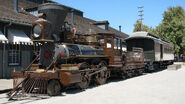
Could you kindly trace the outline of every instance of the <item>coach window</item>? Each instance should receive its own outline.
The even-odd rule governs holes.
[[[122,44],[121,39],[118,39],[118,50],[120,56],[122,52]]]
[[[123,43],[121,39],[119,39],[119,43],[120,41],[119,45],[120,49],[119,47],[120,52],[122,52],[122,44],[123,46],[122,42]]]
[[[121,43],[121,39],[115,38],[114,41],[114,49],[115,55],[120,55],[121,53],[122,48],[121,45],[122,47]]]
[[[117,50],[118,48],[118,39],[115,38],[114,41],[114,49]]]
[[[107,48],[112,48],[111,39],[112,38],[107,38]]]
[[[101,39],[99,40],[100,44],[104,44],[104,39]]]
[[[118,48],[116,49],[120,50],[121,48],[121,41],[122,40],[118,39],[118,47],[117,45]]]

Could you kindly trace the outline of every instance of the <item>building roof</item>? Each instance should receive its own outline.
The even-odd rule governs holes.
[[[92,20],[91,20],[87,18],[75,15],[74,16],[74,26],[77,30],[77,33],[80,34],[96,34],[101,33],[114,34],[110,31],[107,31],[98,27],[97,26],[93,24]],[[64,20],[70,24],[72,24],[72,20],[71,13],[68,13],[66,19]]]
[[[24,0],[18,0],[18,8],[19,12],[17,14],[14,10],[14,0],[0,0],[1,4],[0,2],[0,21],[3,22],[9,22],[11,21],[12,23],[26,25],[31,25],[32,22],[38,19],[38,18],[30,14],[25,11],[24,10],[23,8],[29,7],[33,7],[38,6],[37,4],[29,2],[27,2]]]
[[[109,30],[115,34],[120,37],[125,38],[130,37],[125,33],[121,32],[109,26]]]
[[[105,31],[108,31],[114,34],[119,37],[124,38],[130,37],[125,33],[121,32],[115,29],[110,26],[109,25],[108,30]],[[97,21],[90,19],[88,19],[89,23],[90,21],[91,23],[96,25],[97,24],[102,24],[106,23],[109,24],[109,22],[107,21]]]
[[[36,8],[38,7],[38,4],[26,1],[27,0],[18,0],[18,8],[19,12],[17,14],[14,10],[14,0],[0,0],[0,22],[11,22],[16,24],[27,25],[31,26],[31,23],[37,20],[39,18],[32,15],[25,11],[25,9]],[[128,35],[124,33],[120,32],[117,30],[109,26],[109,30],[105,30],[98,27],[99,26],[93,25],[96,23],[100,23],[97,21],[93,21],[95,20],[90,19],[80,16],[74,15],[74,23],[76,30],[77,28],[77,33],[82,34],[88,34],[90,33],[95,34],[100,33],[115,34],[124,38],[128,37]],[[71,13],[68,13],[68,14],[65,20],[66,21],[70,24],[72,24],[71,19]],[[66,6],[64,7],[68,7],[69,9],[73,9],[70,7]],[[75,9],[74,9],[80,12],[82,11]],[[63,4],[62,6],[64,6]]]

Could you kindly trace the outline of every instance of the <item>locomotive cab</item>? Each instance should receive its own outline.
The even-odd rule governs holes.
[[[104,54],[108,56],[109,56],[109,65],[108,67],[111,71],[111,76],[119,76],[123,78],[129,77],[133,76],[133,73],[140,73],[140,74],[144,72],[145,65],[144,61],[144,57],[143,50],[142,48],[138,48],[134,47],[131,51],[126,51],[126,46],[125,42],[121,36],[112,34],[101,34],[102,36],[99,40],[102,48],[104,49]]]
[[[99,39],[101,46],[104,50],[105,55],[109,56],[109,66],[112,67],[110,66],[122,67],[123,63],[124,63],[124,59],[123,59],[125,56],[126,49],[126,45],[122,38],[118,36],[116,36],[113,34],[103,34],[102,33],[103,37]]]

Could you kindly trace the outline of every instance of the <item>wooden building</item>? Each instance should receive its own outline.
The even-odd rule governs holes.
[[[14,70],[21,70],[21,68],[25,68],[28,66],[34,55],[33,52],[33,50],[35,50],[33,43],[31,40],[30,36],[31,32],[31,22],[32,22],[38,19],[34,16],[26,12],[23,8],[29,6],[29,7],[33,7],[36,5],[35,4],[30,2],[26,2],[23,0],[19,0],[18,5],[15,5],[15,1],[13,0],[0,0],[1,4],[0,2],[0,78],[11,78],[11,72]]]

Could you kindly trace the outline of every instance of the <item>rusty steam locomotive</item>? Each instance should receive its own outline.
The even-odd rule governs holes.
[[[120,36],[116,36],[113,34],[89,34],[82,36],[77,36],[75,33],[75,28],[67,29],[65,26],[64,20],[67,13],[64,7],[60,5],[48,3],[43,5],[39,6],[38,10],[40,19],[34,22],[32,25],[33,32],[32,33],[32,40],[40,44],[41,48],[39,54],[30,64],[27,68],[21,71],[16,71],[12,72],[12,76],[14,79],[14,86],[13,90],[8,93],[9,97],[12,98],[26,94],[43,94],[51,96],[59,94],[64,87],[69,86],[76,86],[82,89],[88,88],[89,83],[94,83],[98,85],[105,84],[108,77],[114,76],[118,76],[123,78],[130,77],[136,75],[142,74],[145,70],[145,66],[143,52],[142,48],[134,48],[130,51],[124,53],[122,47],[124,43],[124,39]],[[34,61],[38,60],[39,58],[39,63],[35,65]],[[83,36],[86,39],[82,42],[81,40]],[[91,41],[92,38],[95,41]]]

